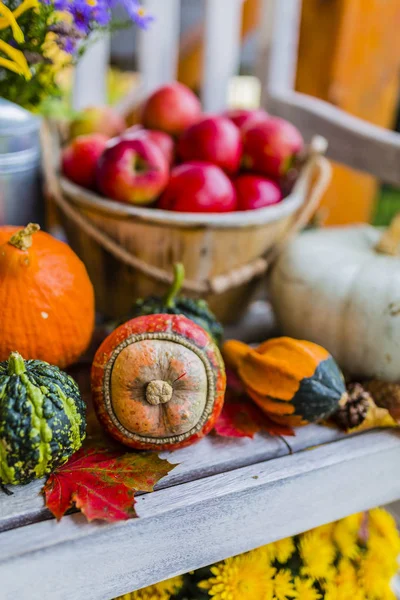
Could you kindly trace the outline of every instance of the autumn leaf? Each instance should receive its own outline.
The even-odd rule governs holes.
[[[242,383],[236,373],[232,369],[227,369],[227,387],[223,409],[217,422],[214,429],[217,434],[223,437],[248,437],[253,438],[256,433],[264,431],[272,435],[283,436],[291,436],[295,435],[294,431],[290,427],[278,424],[272,421],[249,397],[246,393]]]
[[[293,430],[289,427],[274,423],[266,414],[243,394],[239,395],[231,390],[227,390],[225,402],[220,416],[215,426],[215,432],[219,435],[225,437],[248,437],[253,438],[256,432],[264,431],[277,436],[285,435],[290,436],[295,435]]]
[[[377,428],[388,428],[397,427],[398,423],[394,419],[386,408],[382,408],[377,406],[371,397],[368,402],[369,406],[367,414],[363,422],[357,427],[347,429],[345,433],[356,433]]]
[[[48,479],[43,489],[46,506],[58,520],[74,505],[83,512],[89,521],[96,519],[112,522],[113,521],[124,520],[137,516],[134,507],[135,500],[133,495],[138,491],[151,492],[158,481],[167,474],[176,466],[160,458],[155,453],[125,453],[96,448],[83,448],[74,454],[68,462],[56,470]]]

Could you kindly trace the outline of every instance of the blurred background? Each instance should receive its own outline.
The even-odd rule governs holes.
[[[286,19],[285,39],[274,39],[274,43],[295,51],[297,55],[293,83],[296,90],[325,100],[351,114],[383,127],[399,131],[400,47],[398,32],[400,28],[400,3],[396,0],[304,0],[300,2],[289,0],[281,0],[282,18]],[[318,217],[324,224],[337,224],[370,220],[377,225],[386,225],[400,208],[400,193],[388,186],[381,187],[371,176],[352,171],[342,166],[335,166],[333,182],[325,196]],[[259,104],[261,88],[265,83],[267,53],[270,49],[271,33],[268,29],[268,21],[271,16],[269,0],[244,0],[240,10],[240,51],[237,58],[240,77],[234,77],[230,89],[229,104],[252,106]],[[237,0],[228,3],[224,0],[182,0],[178,9],[176,0],[166,0],[162,4],[156,0],[149,0],[145,3],[156,18],[155,28],[163,27],[164,14],[174,10],[179,18],[179,56],[177,60],[178,79],[196,91],[201,92],[205,59],[205,30],[212,2],[224,4],[226,8],[227,28],[231,28],[232,12],[236,11]],[[111,102],[118,102],[127,92],[140,88],[140,68],[146,60],[140,40],[150,32],[141,32],[134,25],[112,34],[109,57],[112,70],[108,79],[108,97]],[[214,59],[221,61],[218,55],[231,53],[230,43],[221,31],[220,46],[216,47]],[[119,7],[115,13],[116,20],[125,20],[123,9]],[[92,49],[92,54],[100,54],[101,50]],[[92,69],[91,76],[95,79],[97,71]]]

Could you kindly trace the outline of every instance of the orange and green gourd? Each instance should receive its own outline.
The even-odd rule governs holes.
[[[30,224],[24,229],[6,226],[0,227],[0,312],[1,316],[0,349],[0,361],[6,360],[11,352],[16,349],[27,359],[36,359],[45,361],[63,368],[75,362],[88,346],[93,332],[95,315],[94,302],[94,291],[84,265],[68,245],[39,230],[39,225]]]
[[[294,427],[326,419],[347,402],[348,397],[343,376],[333,357],[322,347],[314,343],[286,337],[269,339],[255,349],[243,343],[233,340],[226,342],[223,347],[223,354],[227,367],[231,367],[238,375],[249,397],[275,422]]]
[[[85,414],[85,406],[76,383],[70,376],[57,367],[38,360],[24,360],[18,352],[12,352],[7,361],[0,363],[0,484],[24,484],[50,473],[57,467],[66,462],[71,455],[79,449],[85,436],[86,423]]]
[[[155,314],[135,318],[120,326],[102,343],[95,356],[92,368],[92,390],[95,408],[100,421],[108,432],[116,439],[129,447],[147,450],[169,450],[186,446],[200,439],[212,429],[222,409],[226,383],[224,364],[216,343],[203,328],[182,315]]]

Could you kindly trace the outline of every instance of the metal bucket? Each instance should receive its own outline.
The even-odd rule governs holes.
[[[41,177],[40,142],[39,136],[40,120],[29,112],[12,103],[0,98],[0,225],[24,225],[30,222],[37,222],[43,225],[44,217],[44,200],[42,192]]]

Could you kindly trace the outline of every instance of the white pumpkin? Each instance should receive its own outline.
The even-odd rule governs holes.
[[[375,250],[383,232],[371,226],[357,226],[315,230],[303,233],[290,243],[277,262],[271,276],[271,299],[284,334],[297,338],[306,339],[322,345],[333,355],[345,372],[354,377],[381,379],[387,381],[400,381],[400,257],[381,253],[384,246],[391,251],[398,250],[399,237],[393,238],[396,227],[391,227],[386,233],[385,244],[381,244],[380,251]],[[397,235],[400,221],[397,219]]]

